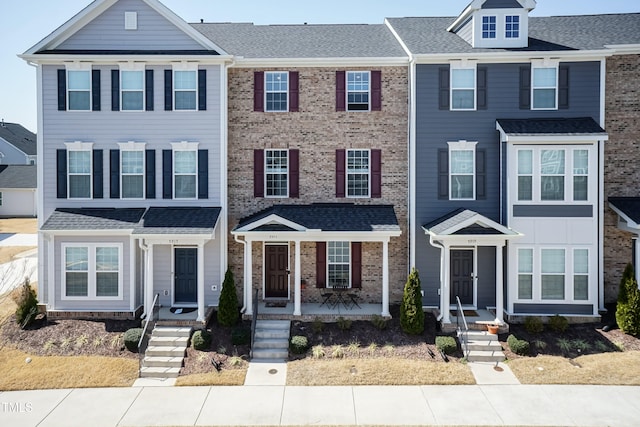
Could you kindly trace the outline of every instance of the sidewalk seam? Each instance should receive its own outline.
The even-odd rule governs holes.
[[[142,390],[147,387],[140,387],[138,392],[130,404],[123,413],[116,425],[116,426],[120,426],[123,419],[128,413],[128,412],[135,403],[138,398],[139,398],[142,391]]]
[[[47,418],[49,416],[50,416],[55,409],[76,389],[70,389],[66,395],[46,414],[36,425],[37,426],[41,425]]]

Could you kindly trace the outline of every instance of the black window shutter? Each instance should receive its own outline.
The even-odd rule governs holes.
[[[208,150],[204,149],[202,150],[198,150],[198,199],[207,199],[208,197]]]
[[[299,149],[290,149],[288,153],[289,155],[289,198],[299,198]]]
[[[371,71],[371,111],[381,111],[382,94],[382,90],[381,71]]]
[[[59,149],[56,151],[57,167],[57,198],[66,199],[67,197],[67,150],[63,149]]]
[[[486,149],[477,149],[476,152],[476,199],[486,199]]]
[[[559,109],[569,109],[569,66],[565,65],[559,65],[559,76],[558,99],[558,105]]]
[[[531,109],[531,66],[524,66],[520,68],[520,80],[519,99],[520,97],[519,108],[522,109]]]
[[[115,199],[120,198],[120,150],[112,149],[110,152],[110,198]]]
[[[289,112],[299,112],[299,71],[289,71]]]
[[[57,69],[58,97],[58,111],[66,111],[66,101],[67,97],[66,86],[66,69]],[[64,198],[66,198],[66,189]]]
[[[198,111],[205,111],[207,108],[206,102],[207,96],[207,89],[206,91],[207,83],[206,70],[198,70]]]
[[[326,242],[316,242],[316,288],[326,288]]]
[[[103,150],[93,150],[93,199],[99,199],[103,198]]]
[[[362,288],[362,244],[359,242],[352,242],[351,245],[351,285],[352,288]]]
[[[346,111],[346,71],[336,71],[336,111]]]
[[[120,73],[118,69],[112,69],[111,72],[111,102],[112,108],[111,106],[112,111],[120,111],[120,88],[119,79]]]
[[[172,177],[172,150],[163,150],[163,199],[171,199],[173,194],[172,189],[173,182]]]
[[[101,74],[100,70],[92,70],[92,111],[101,111]]]
[[[345,190],[346,182],[346,150],[342,149],[338,149],[336,152],[336,198],[342,198],[346,197],[346,188]]]
[[[155,150],[145,150],[145,169],[146,199],[153,199],[156,197],[155,190],[156,185],[155,176],[155,165],[156,163]]]
[[[449,67],[440,67],[439,70],[439,110],[450,110],[450,71]]]
[[[154,111],[154,70],[145,70],[145,107],[146,111]]]
[[[449,199],[449,187],[448,154],[448,149],[438,149],[438,199]]]
[[[264,112],[264,72],[260,71],[256,71],[254,74],[254,112]]]
[[[488,106],[487,104],[488,100],[487,87],[487,67],[477,67],[477,110],[486,110]]]
[[[164,102],[165,106],[164,107],[165,111],[171,111],[173,108],[173,90],[172,79],[173,75],[172,70],[169,69],[164,71]]]
[[[382,174],[381,149],[371,149],[371,164],[370,168],[371,172],[371,198],[382,198]]]
[[[264,197],[264,151],[260,149],[254,149],[254,163],[253,167],[254,173],[254,197]]]

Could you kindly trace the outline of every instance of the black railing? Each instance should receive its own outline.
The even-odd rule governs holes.
[[[461,345],[465,359],[468,355],[468,332],[469,330],[461,303],[458,296],[456,296],[457,306],[456,317],[457,331],[457,335]]]
[[[148,345],[149,339],[156,322],[158,318],[160,306],[157,303],[160,294],[156,294],[153,301],[152,306],[151,313],[147,314],[142,332],[141,337],[138,343],[139,363],[139,370],[138,372],[140,376],[144,358]]]
[[[254,340],[255,342],[256,325],[258,316],[258,296],[259,290],[256,288],[252,303],[253,310],[251,328],[250,354],[250,358],[253,359]]]

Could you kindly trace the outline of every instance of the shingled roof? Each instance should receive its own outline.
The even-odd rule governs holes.
[[[590,117],[582,118],[553,118],[531,119],[498,119],[497,121],[501,129],[508,135],[592,135],[597,134],[606,135],[606,131],[600,127],[596,121]]]
[[[9,189],[35,189],[37,186],[37,170],[35,165],[0,165],[0,188]]]
[[[37,144],[36,135],[19,124],[2,122],[0,125],[0,137],[27,155],[37,155]]]

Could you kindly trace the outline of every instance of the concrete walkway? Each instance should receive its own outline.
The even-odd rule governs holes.
[[[0,247],[23,246],[38,246],[37,234],[22,233],[0,233]]]
[[[463,426],[467,425],[504,426],[638,426],[640,422],[640,387],[612,386],[542,386],[520,385],[422,386],[388,386],[303,387],[263,385],[232,387],[142,387],[4,392],[0,393],[0,426],[65,426],[128,426],[273,425],[432,425]]]

